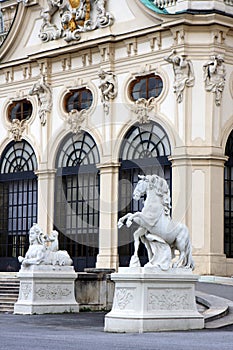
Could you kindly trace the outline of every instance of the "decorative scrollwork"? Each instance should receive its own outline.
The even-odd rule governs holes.
[[[158,291],[152,292],[149,293],[149,307],[153,310],[186,310],[190,308],[190,306],[188,300],[188,293],[180,291],[178,292],[174,291],[170,289],[165,289],[167,290],[162,291],[162,293]]]
[[[52,286],[47,284],[45,288],[39,288],[35,291],[38,296],[47,300],[54,300],[62,298],[60,297],[65,297],[71,294],[71,291],[67,288],[61,288],[61,287],[56,285]]]
[[[67,42],[80,40],[82,31],[83,32],[91,31],[97,28],[101,28],[113,25],[114,20],[113,16],[108,12],[106,10],[106,4],[107,0],[68,0],[64,1],[58,0],[47,0],[48,7],[41,11],[41,17],[43,20],[39,36],[43,42],[45,42],[58,39],[63,37]],[[60,16],[60,29],[53,22],[53,17],[56,12],[59,12]]]
[[[116,302],[120,310],[121,310],[125,309],[128,304],[133,300],[133,295],[130,291],[125,288],[121,288],[117,290],[116,295]]]

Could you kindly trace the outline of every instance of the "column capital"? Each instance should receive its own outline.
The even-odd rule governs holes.
[[[110,168],[111,169],[116,168],[118,169],[120,167],[121,163],[119,162],[107,162],[103,163],[100,163],[95,166],[101,171],[103,171],[108,172]]]
[[[40,177],[49,177],[47,176],[55,175],[56,173],[56,169],[38,169],[34,172],[35,174],[36,175]]]
[[[178,165],[182,166],[186,165],[199,166],[220,166],[220,167],[224,166],[224,163],[228,160],[228,156],[220,155],[192,155],[185,154],[181,155],[173,155],[169,157],[169,161],[171,161],[173,167],[174,166],[178,166]]]

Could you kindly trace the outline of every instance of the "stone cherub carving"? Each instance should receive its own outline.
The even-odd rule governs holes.
[[[224,59],[221,55],[214,55],[216,56],[211,56],[211,59],[203,65],[204,75],[205,87],[206,91],[209,91],[215,93],[215,102],[218,107],[221,103],[222,93],[224,89],[225,83],[225,78],[226,74],[225,70]]]
[[[19,256],[18,259],[24,268],[31,265],[51,265],[68,266],[72,265],[72,261],[70,257],[66,251],[59,250],[58,245],[58,232],[54,231],[49,235],[45,235],[41,229],[38,224],[33,224],[29,232],[29,241],[30,245],[28,250],[25,255],[25,257]]]
[[[188,60],[186,55],[180,55],[180,56],[176,54],[176,50],[173,50],[171,54],[168,56],[164,57],[165,60],[173,65],[174,75],[175,77],[173,85],[174,91],[176,94],[178,103],[182,102],[183,98],[183,94],[185,87],[190,87],[194,86],[195,79],[194,74],[193,66],[191,61],[189,59]]]
[[[47,119],[47,115],[50,111],[51,113],[52,105],[52,92],[50,86],[45,81],[45,77],[41,75],[41,79],[37,81],[29,92],[29,95],[36,95],[38,99],[39,109],[39,116],[43,127],[46,123]]]
[[[103,104],[105,113],[108,114],[109,112],[109,101],[113,99],[117,96],[118,90],[118,86],[117,79],[116,75],[111,72],[105,71],[101,68],[98,74],[98,75],[100,79],[99,86],[98,86],[101,92],[101,101]]]
[[[172,266],[175,268],[181,267],[194,269],[194,263],[192,257],[192,248],[188,230],[186,226],[181,223],[174,222],[170,216],[170,192],[167,182],[162,178],[156,175],[149,175],[145,176],[139,176],[140,179],[133,193],[133,199],[138,200],[146,194],[146,199],[142,211],[133,214],[129,213],[119,219],[118,224],[119,229],[125,224],[129,228],[134,221],[139,227],[134,233],[134,244],[135,250],[130,262],[130,266],[140,266],[138,255],[140,240],[144,243],[148,252],[149,261],[146,266],[152,266],[161,268],[163,270],[167,270]],[[172,264],[175,248],[180,254],[177,261]]]

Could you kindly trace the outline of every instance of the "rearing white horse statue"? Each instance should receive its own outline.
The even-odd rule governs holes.
[[[156,175],[149,175],[145,176],[139,176],[140,179],[133,193],[133,199],[138,200],[145,194],[147,195],[142,212],[129,213],[118,220],[118,228],[122,227],[126,223],[126,227],[130,227],[133,221],[140,226],[134,233],[134,246],[135,248],[133,258],[132,256],[130,266],[134,266],[132,261],[138,261],[138,251],[140,240],[145,244],[148,252],[149,266],[160,266],[165,263],[162,260],[164,253],[166,262],[164,270],[168,269],[168,266],[170,266],[171,260],[174,256],[174,252],[177,248],[180,254],[178,259],[173,265],[173,267],[182,267],[194,269],[194,263],[192,257],[192,251],[189,233],[187,227],[183,224],[172,220],[170,216],[170,192],[166,180]],[[153,256],[158,253],[158,257]]]

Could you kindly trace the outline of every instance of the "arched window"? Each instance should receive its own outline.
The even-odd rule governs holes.
[[[0,33],[1,35],[4,31],[4,20],[3,15],[1,9],[0,10]]]
[[[120,153],[120,161],[121,165],[119,175],[119,217],[123,216],[129,212],[133,213],[137,211],[141,211],[143,205],[142,200],[138,201],[132,200],[132,193],[138,181],[138,175],[142,174],[146,175],[151,174],[156,174],[165,178],[171,187],[171,165],[168,159],[168,157],[171,153],[170,143],[164,129],[156,123],[150,122],[152,123],[140,125],[138,124],[132,127],[125,136],[122,145]],[[136,225],[129,229],[124,226],[119,231],[119,250],[120,266],[128,266],[130,257],[133,253],[133,233],[136,229]],[[146,252],[143,246],[141,245],[139,254],[142,264],[147,261]]]
[[[225,163],[224,176],[224,252],[228,258],[233,258],[233,130],[228,139],[226,146],[225,154],[229,157],[227,162]]]
[[[18,269],[17,256],[24,255],[28,247],[28,232],[33,223],[37,221],[37,177],[34,172],[37,168],[37,162],[35,154],[30,144],[23,140],[20,142],[11,142],[6,148],[2,154],[0,162],[0,244],[1,267],[5,270],[11,271]]]
[[[57,173],[56,180],[55,203],[55,227],[60,233],[60,243],[61,247],[69,252],[73,259],[75,268],[80,271],[87,267],[94,267],[98,251],[99,233],[99,173],[96,164],[99,163],[99,153],[95,142],[89,134],[82,133],[77,135],[69,134],[62,143],[58,152],[56,162]]]

